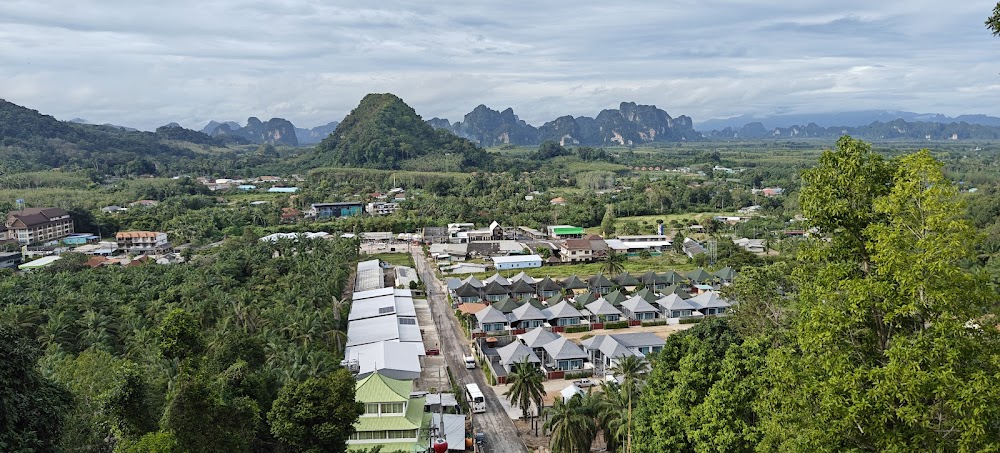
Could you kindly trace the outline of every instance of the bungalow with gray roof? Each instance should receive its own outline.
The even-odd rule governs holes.
[[[514,341],[505,346],[496,349],[499,356],[499,363],[509,374],[515,364],[525,361],[538,365],[542,362],[532,349],[519,341]]]
[[[588,284],[579,279],[575,274],[569,278],[563,280],[560,285],[564,289],[569,290],[576,294],[580,294],[584,293],[589,292],[590,288]]]
[[[659,309],[658,309],[639,296],[633,296],[621,304],[622,311],[629,319],[640,321],[645,321],[654,320],[659,312]]]
[[[619,321],[622,313],[604,298],[600,298],[584,306],[590,313],[590,321],[595,323],[614,322]]]
[[[481,291],[468,283],[464,283],[454,291],[455,296],[459,304],[464,303],[472,303],[482,301],[482,296]]]
[[[503,332],[509,330],[509,321],[506,315],[491,306],[486,308],[475,313],[476,325],[476,329],[481,332],[487,333],[494,332]]]
[[[614,283],[606,278],[601,274],[597,274],[599,275],[592,276],[588,281],[589,286],[593,292],[603,295],[610,293],[614,287]]]
[[[679,322],[680,319],[685,318],[703,316],[699,310],[698,312],[699,307],[689,302],[675,293],[671,293],[657,300],[655,303],[660,309],[661,316],[668,319],[668,323],[674,324]]]
[[[582,370],[584,367],[584,363],[588,357],[587,353],[576,344],[564,337],[560,337],[555,340],[543,346],[546,353],[546,360],[544,364],[545,369],[549,371],[559,371]]]
[[[731,305],[729,301],[719,296],[717,292],[709,291],[698,295],[688,300],[692,305],[697,306],[699,311],[706,316],[719,316],[724,315],[726,311]]]
[[[562,287],[555,282],[551,278],[547,277],[535,283],[536,289],[538,296],[546,299],[555,296],[562,295]]]
[[[546,315],[551,326],[569,326],[578,325],[582,322],[583,316],[574,306],[565,301],[563,301],[558,304],[543,311]]]
[[[523,334],[517,335],[518,340],[519,340],[534,351],[538,357],[544,360],[545,358],[545,352],[544,347],[545,345],[554,341],[560,337],[559,335],[551,332],[542,327],[537,327]]]
[[[531,329],[542,326],[546,321],[548,317],[541,310],[529,303],[524,303],[512,311],[508,316],[510,323],[512,329]]]
[[[504,296],[510,296],[509,290],[504,286],[494,280],[488,284],[483,288],[483,293],[487,301],[493,302],[501,300]]]

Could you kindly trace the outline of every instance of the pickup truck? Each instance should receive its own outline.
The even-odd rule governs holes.
[[[576,386],[580,388],[587,388],[592,387],[597,385],[598,384],[594,381],[590,379],[584,378],[585,379],[574,380],[573,383]]]

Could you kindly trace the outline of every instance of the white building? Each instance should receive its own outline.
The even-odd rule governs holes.
[[[537,268],[541,267],[543,261],[541,256],[532,254],[534,255],[517,255],[492,257],[492,260],[497,270],[532,268]]]
[[[169,244],[167,237],[167,233],[163,232],[143,231],[129,231],[125,232],[117,232],[116,238],[119,248],[133,254],[156,252],[168,248]]]

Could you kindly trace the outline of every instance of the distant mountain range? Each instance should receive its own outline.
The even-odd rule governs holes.
[[[618,109],[607,109],[600,112],[595,118],[563,116],[548,122],[537,128],[518,118],[510,107],[500,112],[481,104],[464,116],[463,121],[451,123],[446,119],[433,118],[427,122],[435,128],[447,130],[482,146],[515,145],[534,146],[546,141],[555,141],[565,146],[572,145],[605,146],[618,145],[637,145],[641,143],[693,140],[701,139],[701,135],[693,129],[691,119],[684,115],[674,118],[654,105],[641,105],[631,102],[622,102]]]
[[[721,130],[727,128],[738,129],[750,123],[761,123],[766,129],[783,128],[812,123],[822,127],[853,127],[869,125],[874,122],[886,123],[899,119],[909,122],[948,123],[965,123],[988,126],[1000,126],[1000,118],[986,115],[961,115],[953,118],[944,115],[890,110],[864,110],[834,113],[815,113],[772,115],[763,116],[745,115],[722,119],[712,119],[695,123],[695,127],[701,131]]]
[[[229,143],[242,144],[260,144],[267,143],[293,146],[317,144],[336,129],[339,122],[333,121],[327,124],[309,129],[295,127],[291,122],[281,118],[273,118],[264,123],[255,117],[249,117],[245,127],[234,121],[219,122],[212,120],[200,131],[212,137],[220,138]],[[172,123],[166,126],[176,125]]]

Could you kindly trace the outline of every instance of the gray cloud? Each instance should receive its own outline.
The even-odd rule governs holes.
[[[834,111],[879,108],[947,113],[1000,113],[995,98],[1000,92],[999,40],[992,38],[981,24],[993,6],[989,0],[944,3],[929,0],[893,1],[790,2],[775,0],[680,0],[669,2],[538,2],[516,8],[501,2],[409,2],[394,0],[364,4],[300,0],[207,2],[180,0],[158,4],[123,0],[5,0],[0,9],[0,97],[66,119],[77,117],[150,129],[172,121],[198,129],[210,119],[243,121],[247,116],[284,117],[305,128],[341,118],[368,92],[394,92],[427,117],[440,116],[455,121],[480,102],[495,108],[512,107],[524,119],[536,125],[562,114],[591,115],[624,101],[655,104],[674,115],[687,114],[697,120],[751,113]]]

